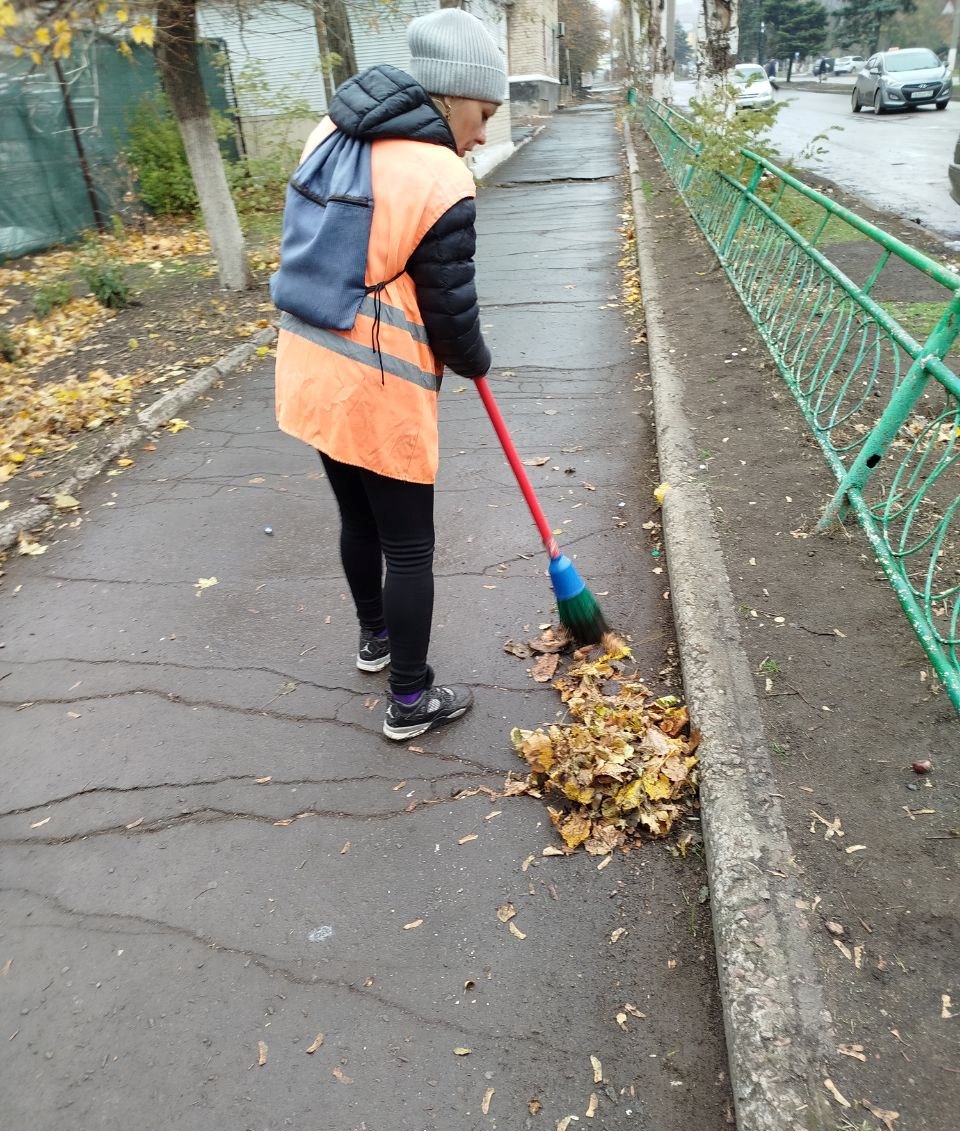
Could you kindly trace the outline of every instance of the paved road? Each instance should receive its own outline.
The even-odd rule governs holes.
[[[950,197],[947,173],[960,127],[960,103],[951,103],[943,113],[925,108],[878,117],[871,111],[852,114],[849,94],[786,90],[783,85],[777,98],[786,103],[770,136],[782,155],[859,195],[871,205],[909,219],[919,218],[924,226],[952,241],[960,239],[960,207]],[[693,92],[693,83],[676,84],[677,102],[684,104]],[[827,132],[827,138],[817,144],[825,151],[817,156],[804,155],[814,137]]]
[[[550,600],[533,531],[470,383],[448,377],[441,400],[442,468],[437,497],[437,611],[433,660],[442,679],[473,682],[479,701],[470,716],[406,749],[379,736],[385,679],[353,669],[356,630],[337,559],[335,509],[314,456],[274,428],[271,365],[263,362],[187,412],[192,428],[135,455],[137,466],[89,487],[81,526],[60,529],[43,558],[11,560],[2,586],[4,648],[0,654],[0,765],[6,792],[0,823],[0,991],[4,1128],[170,1131],[464,1131],[554,1126],[599,1096],[597,1124],[610,1131],[723,1131],[729,1097],[708,911],[697,899],[705,876],[697,854],[675,859],[659,845],[614,861],[600,873],[592,857],[542,858],[550,823],[541,801],[450,796],[463,788],[497,788],[519,763],[507,744],[508,728],[553,719],[559,700],[501,648],[550,617]],[[504,410],[524,453],[551,456],[534,474],[548,510],[617,625],[632,633],[641,667],[657,680],[671,639],[670,611],[642,523],[655,514],[648,395],[634,379],[646,362],[619,306],[620,152],[611,109],[562,114],[499,174],[479,199],[481,293]],[[523,941],[496,920],[495,908],[513,901]],[[615,1016],[627,1001],[647,1015],[618,1027]],[[605,1084],[595,1085],[590,1055],[601,1059]],[[197,594],[196,581],[214,576],[219,583]],[[306,1056],[318,1031],[326,1043]]]

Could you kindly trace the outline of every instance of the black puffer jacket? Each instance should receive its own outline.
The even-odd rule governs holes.
[[[481,334],[475,282],[475,202],[467,197],[451,207],[426,234],[406,265],[414,282],[418,303],[431,347],[438,360],[461,376],[473,378],[486,375],[492,359]],[[455,151],[455,143],[449,127],[422,86],[403,71],[385,64],[370,69],[340,86],[330,106],[330,118],[344,134],[365,140],[400,138],[442,145]]]

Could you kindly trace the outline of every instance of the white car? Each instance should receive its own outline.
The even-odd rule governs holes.
[[[774,102],[773,89],[764,68],[757,64],[740,63],[730,72],[728,78],[730,83],[735,87],[736,93],[735,105],[737,109],[757,109],[771,106]]]
[[[862,70],[866,67],[866,61],[863,57],[857,56],[838,57],[835,60],[833,73],[838,75],[858,72]]]

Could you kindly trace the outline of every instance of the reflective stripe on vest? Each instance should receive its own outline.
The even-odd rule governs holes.
[[[377,349],[337,332],[315,327],[284,311],[279,322],[280,328],[300,336],[341,356],[376,369],[382,367],[384,371],[435,393],[439,390],[440,383],[436,373],[426,372],[414,364]],[[380,318],[381,322],[407,330],[416,340],[426,343],[426,334],[424,328],[408,322],[402,310],[381,304]],[[367,298],[360,311],[373,319],[372,300]],[[364,309],[367,303],[372,303],[370,312]]]

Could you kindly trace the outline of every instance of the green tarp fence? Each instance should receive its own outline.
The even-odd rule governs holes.
[[[84,176],[77,141],[83,152],[98,210],[108,223],[112,215],[129,216],[135,205],[135,181],[123,154],[130,116],[143,97],[160,91],[159,73],[151,49],[134,46],[129,58],[118,51],[117,41],[100,36],[76,44],[72,56],[60,64],[62,83],[52,62],[36,68],[28,59],[0,54],[0,262],[70,240],[96,225],[93,200]],[[222,42],[201,43],[201,67],[210,107],[230,117],[235,115]],[[76,130],[72,129],[68,109],[72,108]]]

